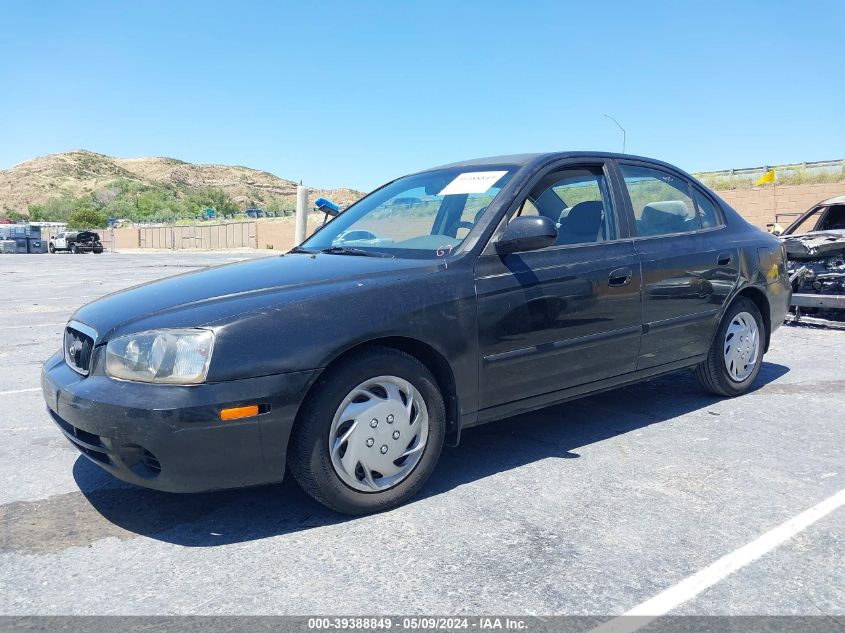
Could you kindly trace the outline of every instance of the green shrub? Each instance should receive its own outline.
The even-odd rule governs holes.
[[[83,204],[81,205],[70,214],[67,221],[69,228],[76,229],[81,229],[106,228],[107,224],[107,215],[103,212]]]

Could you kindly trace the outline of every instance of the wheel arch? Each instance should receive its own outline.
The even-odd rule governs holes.
[[[443,396],[446,412],[446,429],[447,439],[452,435],[454,443],[458,441],[460,426],[460,409],[456,383],[453,370],[446,357],[430,345],[418,339],[401,336],[388,336],[369,340],[357,344],[336,354],[324,368],[323,372],[352,355],[370,347],[387,347],[401,351],[415,358],[429,369],[434,377]],[[314,390],[318,381],[315,380],[301,402],[306,402]]]
[[[749,285],[741,289],[732,299],[724,311],[739,297],[747,298],[755,304],[762,315],[765,332],[764,352],[768,351],[772,331],[771,322],[771,311],[769,301],[764,291],[757,287]]]

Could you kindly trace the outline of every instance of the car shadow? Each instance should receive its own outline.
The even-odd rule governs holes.
[[[690,372],[679,372],[648,381],[466,430],[457,449],[445,449],[434,473],[417,499],[423,499],[445,493],[456,487],[546,458],[577,459],[579,448],[708,407],[721,400],[701,390]],[[194,547],[205,547],[260,539],[355,520],[330,511],[304,494],[290,476],[281,484],[229,491],[183,495],[148,490],[120,482],[81,455],[73,467],[73,478],[91,506],[111,523],[127,531],[165,542]],[[754,388],[762,389],[788,372],[785,366],[764,362]]]

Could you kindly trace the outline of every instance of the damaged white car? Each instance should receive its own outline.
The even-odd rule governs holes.
[[[793,290],[792,304],[795,320],[822,325],[833,325],[845,328],[845,196],[838,196],[820,202],[801,216],[781,233],[788,261],[788,269]]]

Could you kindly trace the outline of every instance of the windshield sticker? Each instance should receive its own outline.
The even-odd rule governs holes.
[[[439,192],[440,196],[459,194],[463,194],[484,193],[503,176],[508,172],[506,171],[479,171],[461,173],[447,185],[444,189]]]

